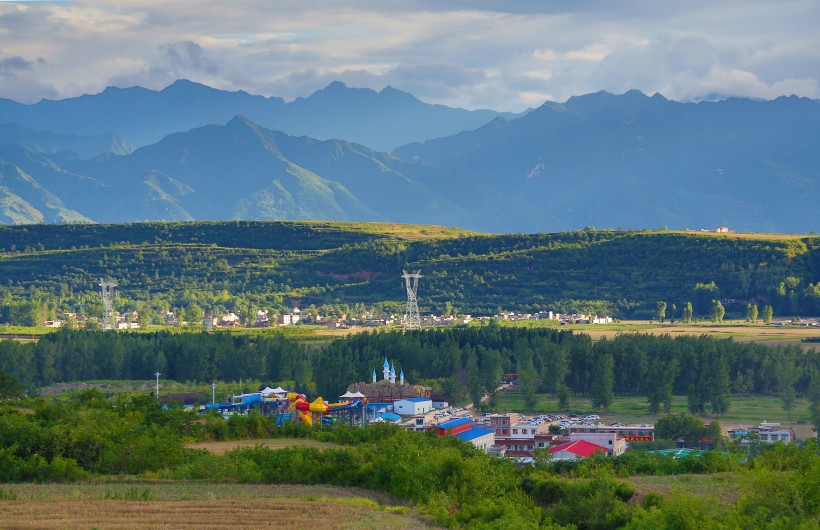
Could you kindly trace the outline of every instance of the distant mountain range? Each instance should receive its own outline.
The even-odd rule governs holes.
[[[573,98],[562,104],[549,102],[521,116],[429,105],[390,87],[378,93],[334,83],[306,98],[292,102],[215,89],[181,80],[159,93],[141,88],[109,89],[98,95],[26,105],[0,99],[0,145],[0,219],[4,222],[116,222],[150,220],[311,219],[442,224],[490,232],[529,232],[574,229],[590,225],[600,228],[714,228],[723,224],[737,230],[805,233],[820,228],[820,211],[816,206],[820,183],[820,103],[790,96],[771,101],[731,99],[714,102],[680,103],[634,91],[619,96],[601,92]]]
[[[35,130],[77,135],[97,135],[115,133],[137,147],[157,143],[166,135],[210,124],[224,124],[235,116],[242,115],[265,127],[299,136],[304,135],[319,139],[342,139],[365,145],[380,151],[389,151],[407,143],[445,136],[476,128],[497,117],[513,118],[514,114],[485,110],[473,111],[423,103],[411,95],[388,86],[379,92],[368,89],[350,88],[337,81],[307,97],[286,102],[282,99],[220,90],[186,80],[179,80],[160,92],[138,87],[124,88],[108,87],[101,93],[56,101],[44,100],[31,106],[0,98],[0,123],[18,123]]]

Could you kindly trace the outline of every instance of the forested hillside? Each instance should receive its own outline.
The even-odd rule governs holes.
[[[820,237],[737,237],[695,233],[585,230],[569,233],[491,236],[432,226],[290,222],[231,222],[227,223],[154,223],[115,225],[41,225],[0,227],[0,263],[3,321],[34,325],[68,310],[98,317],[102,311],[97,289],[101,276],[118,281],[117,310],[137,310],[147,321],[168,310],[216,313],[229,310],[250,314],[257,309],[282,310],[313,305],[351,314],[375,306],[401,311],[405,297],[400,277],[403,269],[420,269],[423,275],[418,293],[421,310],[493,315],[500,310],[534,310],[587,311],[624,318],[651,318],[658,301],[668,302],[670,318],[677,318],[685,304],[691,301],[695,317],[708,315],[712,300],[724,298],[729,314],[743,314],[747,302],[773,306],[775,315],[791,316],[820,314]]]

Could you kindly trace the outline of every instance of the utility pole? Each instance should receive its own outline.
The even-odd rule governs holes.
[[[154,375],[156,376],[156,398],[158,401],[159,387],[159,377],[161,374],[161,373],[157,371]]]
[[[212,404],[215,404],[215,389],[217,386],[217,385],[214,381],[211,385],[212,391]]]
[[[101,287],[101,296],[103,304],[102,330],[111,330],[116,329],[116,316],[114,312],[113,305],[114,294],[117,283],[112,280],[101,279],[99,286]]]
[[[407,293],[407,304],[402,326],[407,329],[420,328],[421,324],[416,295],[418,288],[418,281],[421,276],[420,269],[414,273],[409,273],[404,270],[402,277],[405,281]]]

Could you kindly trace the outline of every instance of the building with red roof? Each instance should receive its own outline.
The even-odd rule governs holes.
[[[582,440],[578,440],[567,443],[551,447],[548,452],[552,455],[554,460],[575,460],[590,457],[597,453],[607,454],[607,448]]]

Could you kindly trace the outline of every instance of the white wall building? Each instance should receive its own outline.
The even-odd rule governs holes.
[[[403,415],[417,415],[424,414],[433,410],[432,399],[421,397],[398,400],[394,402],[393,409],[396,414]]]

